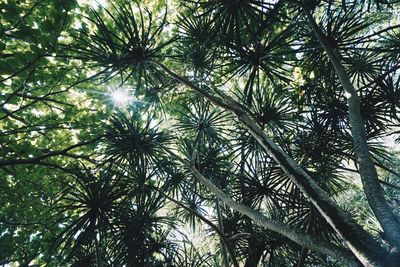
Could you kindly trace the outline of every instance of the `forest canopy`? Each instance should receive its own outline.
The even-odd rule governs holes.
[[[355,266],[400,267],[400,261],[400,39],[400,2],[384,0],[18,0],[0,0],[0,266],[137,266],[222,267],[293,266]]]

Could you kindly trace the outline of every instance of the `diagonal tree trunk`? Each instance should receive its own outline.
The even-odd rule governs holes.
[[[364,190],[369,204],[388,238],[389,242],[392,246],[400,247],[400,223],[393,211],[385,199],[378,175],[369,150],[366,136],[364,122],[360,110],[360,99],[346,71],[337,54],[327,41],[324,35],[307,8],[303,7],[305,13],[313,31],[319,42],[327,54],[346,93],[352,137],[353,137],[354,150]]]
[[[267,136],[265,132],[260,128],[247,109],[230,97],[221,92],[218,92],[222,97],[215,96],[205,91],[192,82],[169,69],[161,63],[152,61],[152,63],[160,67],[169,75],[195,91],[215,104],[235,114],[239,120],[247,129],[261,146],[280,166],[286,174],[312,203],[326,220],[341,237],[346,243],[357,258],[366,266],[381,266],[383,259],[387,253],[365,230],[352,219],[350,215],[341,210],[323,189],[319,187],[311,177],[291,158]]]
[[[164,147],[163,149],[174,158],[180,162],[193,173],[194,177],[205,186],[228,206],[234,210],[249,217],[256,223],[265,228],[278,233],[286,237],[296,243],[302,246],[318,252],[325,255],[341,260],[349,266],[359,267],[360,266],[356,258],[354,258],[348,250],[337,246],[306,233],[300,232],[286,224],[270,219],[249,207],[243,205],[235,201],[206,178],[196,169],[194,165],[179,156],[169,149]]]

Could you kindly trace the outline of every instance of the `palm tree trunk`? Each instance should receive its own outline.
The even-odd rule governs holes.
[[[243,205],[235,201],[206,178],[189,162],[176,154],[169,149],[164,147],[164,150],[173,157],[180,162],[192,172],[195,178],[205,186],[228,206],[234,210],[249,217],[257,224],[265,228],[278,233],[288,238],[298,244],[320,253],[326,255],[339,259],[349,266],[359,267],[360,266],[358,262],[351,254],[348,250],[319,239],[311,235],[297,231],[297,230],[281,222],[278,222],[268,218],[265,216],[249,207]]]
[[[217,92],[221,97],[216,96],[205,91],[192,82],[176,73],[171,70],[159,62],[151,62],[161,68],[172,77],[195,91],[215,104],[235,114],[239,120],[266,152],[276,161],[291,180],[311,202],[317,209],[325,219],[342,238],[360,261],[366,266],[382,265],[382,260],[387,253],[371,236],[346,213],[338,207],[324,190],[291,158],[267,136],[265,132],[261,129],[245,107],[227,95],[221,92]]]
[[[327,54],[346,93],[348,104],[350,125],[353,139],[354,149],[364,190],[369,204],[388,238],[389,242],[392,246],[400,247],[400,223],[393,211],[385,199],[382,188],[380,184],[375,166],[369,151],[365,130],[364,122],[360,110],[360,102],[359,97],[345,69],[336,53],[327,41],[324,35],[307,8],[303,7],[305,13],[313,31],[319,42]]]

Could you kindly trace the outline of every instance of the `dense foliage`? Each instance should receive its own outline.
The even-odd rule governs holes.
[[[399,4],[381,0],[279,0],[275,1],[257,0],[120,0],[98,1],[70,0],[2,0],[0,7],[0,266],[247,266],[374,266],[391,267],[400,266],[400,158],[397,142],[400,138],[400,45]]]

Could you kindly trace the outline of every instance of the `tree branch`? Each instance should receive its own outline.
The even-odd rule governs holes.
[[[63,155],[66,156],[70,156],[69,151],[79,147],[94,143],[102,137],[99,137],[95,138],[95,139],[75,144],[68,147],[64,149],[57,151],[52,151],[37,157],[24,159],[10,159],[0,160],[0,168],[11,165],[36,164],[38,164],[43,160],[51,157]]]
[[[180,162],[193,173],[194,177],[205,186],[228,206],[234,210],[249,217],[257,224],[265,228],[278,233],[288,238],[298,244],[323,254],[339,259],[344,262],[349,266],[359,266],[358,261],[353,257],[349,251],[313,236],[300,232],[285,224],[284,223],[275,221],[250,208],[235,201],[206,178],[196,169],[194,165],[179,156],[167,148],[163,147],[164,150],[174,158]]]

